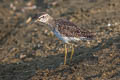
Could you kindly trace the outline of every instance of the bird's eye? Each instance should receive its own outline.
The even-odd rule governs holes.
[[[45,16],[42,16],[43,19]]]

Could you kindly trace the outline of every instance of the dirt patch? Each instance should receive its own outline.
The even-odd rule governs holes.
[[[119,0],[56,0],[31,0],[23,1],[25,0],[13,1],[9,1],[1,0],[0,3],[0,80],[56,80],[120,80],[120,17],[119,12],[120,14],[120,9]],[[75,53],[73,57],[73,61],[69,64],[70,47],[67,60],[67,65],[63,66],[64,54],[64,48],[62,42],[57,39],[46,25],[40,24],[30,24],[28,23],[36,18],[40,12],[47,12],[56,18],[65,18],[75,23],[80,27],[96,33],[95,39],[89,42],[80,41],[75,49]]]

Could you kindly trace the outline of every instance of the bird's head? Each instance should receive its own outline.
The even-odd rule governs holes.
[[[53,19],[49,14],[45,13],[43,14],[37,18],[38,19],[34,21],[37,22],[41,22],[46,24],[50,23],[48,22]]]

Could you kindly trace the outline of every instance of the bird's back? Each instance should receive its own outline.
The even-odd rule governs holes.
[[[57,29],[60,33],[62,35],[66,37],[82,38],[91,39],[93,38],[93,33],[88,31],[89,30],[84,30],[79,28],[81,27],[78,27],[74,24],[71,22],[66,20],[58,19],[59,20],[55,20],[56,27]]]

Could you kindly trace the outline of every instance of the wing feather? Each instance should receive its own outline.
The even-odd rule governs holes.
[[[78,27],[74,24],[72,22],[65,20],[59,19],[55,21],[55,22],[57,26],[58,31],[64,36],[73,37],[77,37],[78,38],[82,37],[91,38],[93,37],[93,34],[90,32],[86,30],[86,31],[79,28],[81,27]]]

